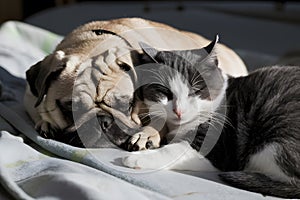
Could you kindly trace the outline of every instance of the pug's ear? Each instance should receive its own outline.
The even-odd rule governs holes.
[[[63,60],[64,56],[65,58],[65,53],[62,51],[58,51],[53,54],[51,54],[46,57],[41,61],[40,61],[31,67],[30,69],[26,71],[26,79],[29,84],[30,89],[33,95],[37,97],[37,100],[35,104],[35,107],[39,105],[43,99],[44,95],[46,94],[48,90],[52,80],[56,78],[62,71],[66,66],[66,64]]]
[[[147,44],[143,42],[139,42],[139,44],[143,51],[152,61],[157,62],[155,58],[159,51]]]

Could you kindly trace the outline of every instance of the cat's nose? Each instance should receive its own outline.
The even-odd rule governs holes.
[[[173,112],[177,115],[178,119],[181,119],[182,115],[182,111],[180,109],[176,108],[172,110],[174,111]]]

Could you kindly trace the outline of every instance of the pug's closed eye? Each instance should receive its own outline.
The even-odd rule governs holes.
[[[66,111],[71,112],[72,110],[72,100],[63,101],[59,100],[56,100],[56,103],[59,108],[63,111]]]
[[[123,62],[122,62],[118,60],[117,63],[120,68],[125,71],[130,71],[132,69],[127,63]]]
[[[84,106],[82,102],[78,99],[74,98],[73,100],[56,100],[56,102],[57,106],[62,110],[60,111],[67,112],[72,112],[76,111],[83,110]]]
[[[69,99],[64,99],[56,100],[56,103],[59,108],[63,111],[69,112],[82,110],[86,107],[85,106],[82,102],[80,98],[77,98],[75,97],[71,99],[67,98]]]
[[[66,120],[69,121],[73,121],[73,110],[72,101],[70,100],[65,101],[57,100],[56,99],[56,104],[61,111],[64,115]]]

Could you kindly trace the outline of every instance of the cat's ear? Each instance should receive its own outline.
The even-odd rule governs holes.
[[[215,50],[216,44],[217,44],[219,40],[219,36],[217,35],[216,35],[214,40],[212,41],[206,46],[200,49],[195,49],[191,50],[192,53],[196,55],[197,55],[197,57],[201,60],[207,57],[208,56],[215,55]]]
[[[158,50],[143,42],[139,42],[139,44],[145,54],[149,56],[151,60],[154,60],[152,61],[157,62],[155,58],[159,51]]]
[[[197,62],[201,63],[200,62],[204,61],[211,66],[214,65],[214,66],[218,66],[218,62],[217,55],[215,47],[219,40],[219,36],[217,35],[216,35],[214,40],[212,41],[206,46],[200,49],[193,50],[192,53],[197,54],[198,56]]]
[[[208,45],[205,47],[204,48],[205,51],[209,54],[215,53],[213,52],[215,47],[219,40],[219,36],[217,35],[216,35],[214,40]]]

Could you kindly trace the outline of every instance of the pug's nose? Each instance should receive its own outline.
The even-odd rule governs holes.
[[[101,127],[103,131],[107,131],[111,126],[114,120],[113,117],[109,116],[99,116],[98,119],[100,123]]]

